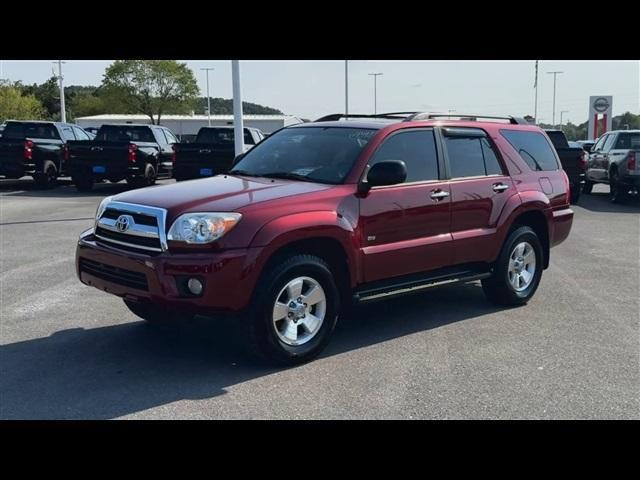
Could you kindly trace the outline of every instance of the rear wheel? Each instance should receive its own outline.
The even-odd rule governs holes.
[[[582,193],[589,194],[593,193],[592,192],[593,187],[594,183],[587,179],[586,178],[585,182],[582,187]]]
[[[76,185],[76,189],[80,192],[87,192],[92,190],[94,185],[94,177],[72,177],[72,182]]]
[[[42,173],[38,173],[34,175],[34,179],[38,188],[43,189],[48,189],[52,188],[56,185],[57,181],[57,169],[54,163],[49,160],[45,160],[43,166]]]
[[[537,289],[542,275],[543,263],[543,251],[539,238],[530,227],[524,226],[515,229],[508,237],[504,244],[499,257],[494,266],[494,272],[493,276],[482,281],[483,290],[490,301],[499,305],[512,306],[523,305],[531,299]]]
[[[125,300],[124,301],[125,304],[132,313],[153,325],[160,325],[167,326],[180,324],[191,320],[196,316],[193,314],[179,311],[160,307],[160,306],[153,304],[141,303]]]
[[[626,200],[627,194],[626,190],[624,185],[620,183],[618,173],[615,169],[610,172],[609,178],[610,186],[610,200],[614,203],[622,203]]]
[[[578,201],[580,196],[581,191],[581,187],[580,183],[576,183],[571,186],[571,189],[570,194],[571,192],[570,202],[575,205]]]
[[[135,177],[127,179],[127,181],[132,187],[137,188],[142,188],[150,186],[156,184],[156,173],[155,169],[152,164],[147,164],[145,167],[144,175],[140,177]]]

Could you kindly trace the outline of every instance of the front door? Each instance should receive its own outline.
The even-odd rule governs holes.
[[[403,160],[407,168],[407,178],[404,184],[374,187],[360,201],[360,217],[363,233],[361,250],[363,259],[364,275],[366,282],[436,269],[451,264],[452,256],[452,244],[450,230],[450,204],[449,183],[441,178],[439,157],[433,128],[400,130],[390,134],[372,156],[369,166],[384,160]]]

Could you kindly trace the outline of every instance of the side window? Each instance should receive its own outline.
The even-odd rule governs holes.
[[[166,137],[168,143],[179,143],[179,140],[168,130],[165,129],[163,130]]]
[[[255,142],[252,135],[250,130],[248,129],[244,129],[244,143],[248,145],[253,145],[256,143]]]
[[[598,139],[592,148],[592,150],[593,152],[601,150],[605,140],[609,135],[604,135]]]
[[[395,134],[386,139],[379,149],[377,150],[369,164],[372,166],[378,162],[386,160],[401,160],[405,162],[407,170],[407,178],[405,182],[412,182],[434,180],[439,178],[437,155],[435,144],[434,134],[432,130],[413,130]]]
[[[71,128],[72,127],[64,126],[60,129],[62,130],[63,138],[65,140],[74,140],[76,139]]]
[[[445,140],[452,178],[483,176],[486,174],[485,170],[482,146],[478,137],[445,137]]]
[[[559,169],[559,165],[554,153],[553,147],[542,134],[534,131],[502,130],[500,132],[504,138],[508,141],[532,170],[537,171],[547,171]]]
[[[156,140],[159,144],[164,145],[168,143],[163,131],[163,129],[159,128],[154,128],[152,129],[155,135]]]
[[[73,127],[73,130],[75,134],[77,140],[90,140],[89,136],[81,129],[76,127]]]
[[[482,138],[481,141],[482,149],[485,163],[486,175],[504,175],[501,165],[498,159],[493,146],[489,142],[487,138]]]
[[[609,134],[606,139],[603,145],[602,150],[605,151],[609,151],[613,145],[616,135],[614,134]]]

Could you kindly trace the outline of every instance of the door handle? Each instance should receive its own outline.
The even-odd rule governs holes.
[[[436,201],[442,200],[443,199],[449,197],[449,192],[438,189],[434,190],[433,189],[430,195],[430,198]]]
[[[492,188],[494,192],[499,193],[500,193],[508,189],[509,187],[508,185],[501,183],[495,183],[497,184],[493,184]]]

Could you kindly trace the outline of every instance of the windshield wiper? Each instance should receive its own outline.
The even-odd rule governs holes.
[[[266,173],[259,175],[266,178],[277,178],[297,180],[305,181],[310,182],[314,182],[318,181],[310,178],[310,177],[303,175],[290,172],[273,172],[269,173]]]

